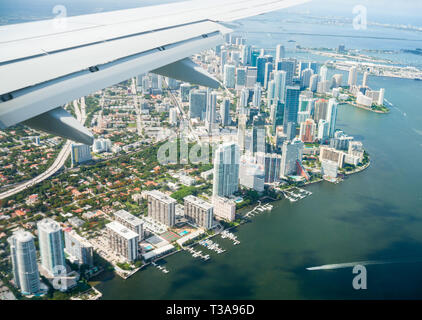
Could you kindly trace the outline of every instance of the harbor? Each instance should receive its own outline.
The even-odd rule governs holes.
[[[194,258],[198,258],[198,257],[203,260],[206,261],[210,259],[210,256],[207,254],[203,254],[202,251],[198,250],[196,250],[190,247],[186,247],[185,250],[191,253],[192,257]]]
[[[261,201],[258,201],[259,204],[256,207],[245,214],[245,217],[249,217],[254,216],[257,214],[260,214],[266,211],[270,211],[273,209],[273,205],[272,205],[268,203],[264,205],[261,205]]]
[[[305,198],[310,195],[312,195],[312,192],[308,191],[307,190],[295,187],[288,190],[282,191],[284,195],[289,201],[294,202]]]
[[[224,231],[220,233],[221,238],[224,239],[228,238],[228,239],[232,240],[234,245],[237,245],[241,243],[239,242],[241,241],[237,240],[237,236],[230,232],[226,230],[224,230]]]
[[[205,247],[210,250],[215,252],[218,254],[224,253],[226,250],[221,248],[218,243],[214,242],[210,239],[205,239],[207,240],[202,240],[198,242],[198,244]]]
[[[151,263],[151,264],[164,273],[169,273],[169,270],[166,268],[162,266],[157,264],[158,263],[152,262]]]

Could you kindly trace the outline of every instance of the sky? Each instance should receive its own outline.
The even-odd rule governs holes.
[[[356,5],[364,5],[367,9],[368,21],[396,24],[411,24],[415,26],[422,26],[422,0],[312,0],[311,2],[297,7],[288,9],[287,12],[295,12],[308,13],[320,16],[336,16],[354,18],[353,9]],[[52,8],[57,5],[64,5],[67,9],[68,16],[86,13],[90,13],[136,7],[161,3],[174,2],[178,2],[181,0],[0,0],[0,17],[11,16],[28,15],[48,17],[53,17]]]

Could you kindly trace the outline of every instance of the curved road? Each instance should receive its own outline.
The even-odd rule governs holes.
[[[16,194],[43,181],[47,179],[53,175],[62,168],[68,157],[70,155],[72,142],[69,140],[67,140],[62,148],[53,164],[45,171],[41,174],[36,177],[21,184],[17,186],[12,189],[7,191],[0,194],[0,200],[7,198]],[[86,119],[85,104],[85,99],[81,97],[81,108],[80,110],[76,100],[73,102],[75,110],[76,115],[79,122],[84,123]]]

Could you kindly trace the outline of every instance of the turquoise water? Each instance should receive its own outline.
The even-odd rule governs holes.
[[[242,244],[235,246],[227,239],[217,240],[228,252],[218,255],[210,252],[211,259],[207,262],[193,259],[189,254],[181,253],[165,258],[166,268],[171,271],[166,275],[155,268],[148,267],[125,281],[116,276],[104,279],[98,287],[105,299],[287,299],[422,298],[422,187],[422,82],[385,78],[369,77],[369,85],[374,88],[386,87],[386,98],[394,104],[390,113],[385,115],[372,113],[341,105],[338,116],[338,127],[362,141],[371,156],[371,166],[365,171],[350,177],[337,186],[326,182],[307,187],[313,195],[294,203],[284,200],[274,204],[274,209],[253,218],[253,222],[241,227],[235,232]],[[249,43],[270,49],[280,42],[285,43],[291,39],[297,40],[292,45],[335,47],[342,43],[351,48],[366,49],[394,49],[422,47],[420,34],[372,28],[363,33],[352,30],[350,25],[339,27],[300,23],[298,18],[280,12],[243,21],[238,30],[247,34]],[[359,261],[395,262],[390,264],[372,264],[367,266],[368,289],[356,291],[352,286],[353,275],[351,268],[311,271],[305,268],[329,264],[348,263]],[[42,7],[14,6],[25,1],[7,1],[0,3],[0,18],[9,17],[9,22],[20,22],[19,13],[29,12],[34,19],[51,15],[52,1],[45,1]],[[68,12],[76,14],[92,12],[98,9],[117,9],[123,2],[100,1],[88,5],[78,1],[71,3],[67,0],[64,4],[70,7]],[[422,66],[422,57],[406,54],[386,56],[402,64]],[[137,5],[132,1],[126,1],[127,7]],[[401,19],[396,16],[386,18]],[[290,18],[297,21],[286,22]]]
[[[165,275],[153,268],[147,268],[126,281],[116,277],[104,281],[98,288],[106,299],[267,299],[422,298],[422,231],[422,194],[421,183],[422,145],[422,82],[383,78],[373,78],[374,87],[386,87],[386,98],[396,106],[387,115],[371,113],[347,106],[339,107],[338,126],[357,138],[362,140],[371,156],[371,166],[365,171],[349,177],[343,182],[336,185],[325,182],[307,187],[314,194],[293,204],[286,200],[275,203],[273,211],[253,217],[253,222],[240,227],[236,233],[242,244],[235,246],[226,239],[217,240],[227,252],[220,255],[210,252],[211,260],[207,262],[196,261],[188,254],[182,253],[166,258],[167,267],[171,272]],[[357,291],[352,288],[353,273],[351,268],[330,270],[308,271],[307,267],[368,260],[397,262],[392,264],[367,265],[368,289]]]

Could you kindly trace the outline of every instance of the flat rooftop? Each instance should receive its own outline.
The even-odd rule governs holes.
[[[130,240],[136,237],[138,237],[138,234],[132,231],[121,224],[115,221],[112,222],[106,225],[106,228],[111,230],[115,232],[121,236],[128,240]]]
[[[153,197],[158,200],[159,200],[168,204],[176,203],[177,201],[169,196],[157,190],[151,190],[153,191],[148,191],[146,194]]]
[[[119,210],[114,213],[115,216],[120,218],[124,220],[130,224],[134,226],[142,225],[143,223],[143,221],[137,217],[131,214],[125,210]]]
[[[192,195],[191,195],[184,197],[184,200],[194,204],[195,205],[203,209],[208,210],[212,208],[213,208],[213,206],[212,204]]]

